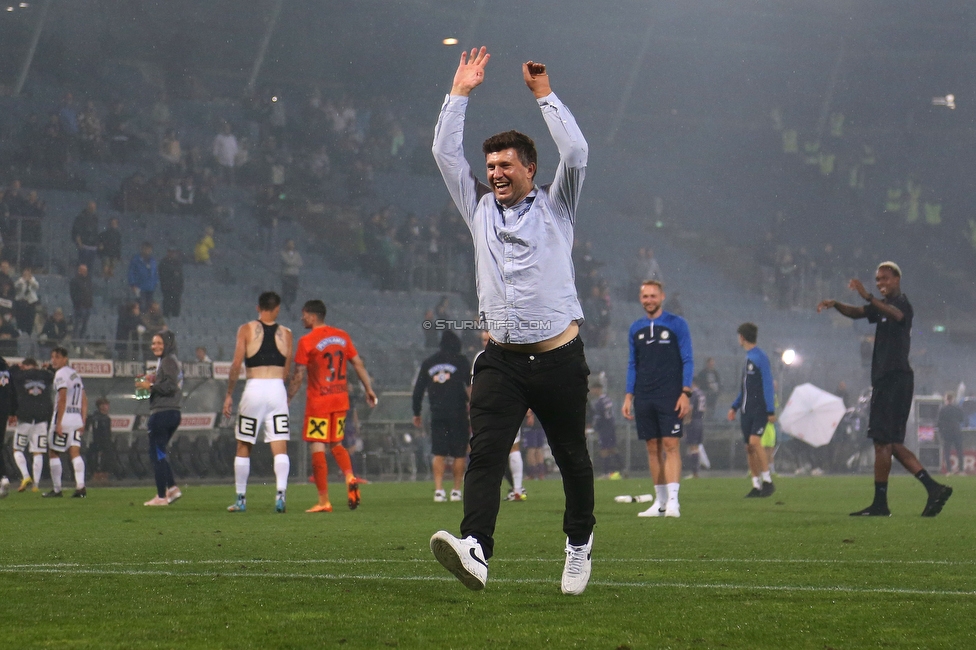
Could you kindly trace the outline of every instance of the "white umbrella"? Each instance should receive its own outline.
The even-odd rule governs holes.
[[[842,399],[809,383],[804,383],[794,389],[784,409],[778,419],[783,431],[801,440],[814,447],[820,447],[829,443],[838,425],[846,410]]]

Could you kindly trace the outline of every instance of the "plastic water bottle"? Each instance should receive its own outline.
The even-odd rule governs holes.
[[[150,389],[146,388],[139,388],[137,384],[135,392],[134,398],[138,400],[145,400],[150,398]],[[146,380],[146,375],[136,377],[135,381],[138,384]]]

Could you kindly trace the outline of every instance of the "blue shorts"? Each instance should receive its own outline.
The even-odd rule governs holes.
[[[643,404],[635,405],[634,412],[638,439],[643,440],[659,439],[665,437],[681,438],[682,434],[682,425],[677,413],[672,407],[661,409],[653,405]]]
[[[544,430],[542,427],[536,427],[532,428],[522,428],[522,446],[527,449],[534,448],[543,448],[546,444],[546,438]]]
[[[696,446],[703,444],[703,434],[704,424],[702,418],[692,418],[691,420],[685,429],[685,442],[689,447]]]
[[[744,441],[748,446],[750,437],[754,435],[761,438],[765,430],[766,425],[768,422],[768,415],[764,412],[760,413],[740,413],[740,422]]]

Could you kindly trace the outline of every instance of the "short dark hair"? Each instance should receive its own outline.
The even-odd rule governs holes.
[[[96,400],[95,404],[97,408],[104,404],[109,406],[110,402],[106,397],[101,397]]]
[[[69,354],[67,348],[59,346],[52,349],[50,353],[55,354],[63,358],[68,358]]]
[[[280,306],[281,302],[280,296],[275,291],[267,291],[259,295],[258,306],[262,311],[271,311]]]
[[[533,140],[526,135],[514,130],[510,130],[491,136],[483,142],[483,152],[486,156],[490,153],[499,152],[510,148],[515,150],[520,161],[527,167],[531,164],[537,165],[537,151]]]
[[[737,332],[746,342],[755,344],[758,337],[758,327],[753,323],[747,322],[742,324],[738,327]]]
[[[20,366],[28,366],[37,367],[38,363],[36,359],[32,357],[25,357],[21,362]]]
[[[302,311],[319,317],[323,321],[325,320],[327,309],[325,304],[322,300],[314,299],[306,302],[303,306]]]

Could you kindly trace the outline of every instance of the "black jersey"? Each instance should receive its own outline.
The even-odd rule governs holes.
[[[415,382],[412,398],[413,415],[420,416],[424,391],[428,393],[432,419],[464,420],[467,416],[467,388],[471,380],[471,366],[466,356],[461,353],[461,340],[450,331],[445,331],[442,337],[439,351],[425,360],[421,366]]]
[[[10,372],[14,391],[12,414],[16,416],[18,421],[31,423],[51,421],[53,413],[53,407],[52,390],[54,374],[48,370],[37,368],[21,369],[15,368]]]
[[[904,316],[901,322],[888,317],[872,304],[868,304],[864,308],[868,321],[877,325],[872,360],[872,386],[881,377],[890,372],[912,372],[909,362],[913,310],[905,294],[900,294],[893,299],[885,298],[884,303],[900,310]]]
[[[14,406],[14,392],[11,383],[10,369],[5,359],[0,356],[0,413],[3,417],[3,421],[0,425],[0,434],[6,426],[6,419],[11,413]]]

